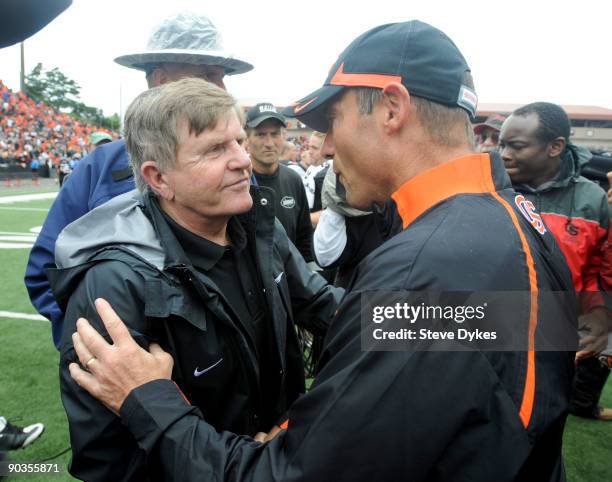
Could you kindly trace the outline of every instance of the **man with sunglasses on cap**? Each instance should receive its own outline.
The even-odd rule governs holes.
[[[379,26],[361,35],[340,55],[323,87],[294,105],[288,112],[313,129],[327,133],[322,152],[335,160],[333,168],[346,188],[347,201],[355,208],[370,209],[374,203],[389,227],[389,238],[360,263],[328,332],[318,375],[310,391],[290,407],[288,427],[263,446],[231,433],[218,433],[206,423],[206,415],[185,401],[168,378],[172,363],[165,357],[136,348],[121,321],[107,305],[98,308],[116,345],[108,345],[83,318],[77,324],[82,364],[90,352],[99,362],[91,375],[74,363],[69,369],[76,382],[119,414],[149,459],[157,461],[167,480],[284,481],[535,481],[564,480],[561,446],[573,364],[573,352],[541,351],[535,333],[542,326],[565,322],[575,331],[576,316],[551,304],[541,308],[545,291],[572,291],[570,273],[553,239],[530,206],[520,205],[499,157],[474,153],[470,117],[476,113],[476,100],[467,63],[453,42],[443,32],[418,21]],[[485,342],[470,347],[453,341],[416,346],[405,338],[401,345],[371,344],[375,309],[367,311],[370,293],[434,292],[503,292],[503,296],[488,309],[487,322],[509,317],[504,329],[516,337],[516,345],[504,350],[487,351]],[[515,300],[507,310],[501,307],[508,299]]]
[[[32,303],[39,312],[51,321],[54,344],[59,348],[64,322],[64,314],[55,300],[45,272],[47,268],[54,266],[54,255],[56,239],[63,228],[96,207],[118,195],[133,190],[135,186],[133,174],[129,165],[124,140],[119,140],[100,147],[83,159],[62,188],[51,208],[29,256],[25,277],[25,283]],[[180,13],[165,20],[153,29],[145,51],[121,56],[115,59],[118,64],[145,72],[147,83],[150,88],[187,77],[202,78],[224,89],[224,76],[241,74],[254,69],[251,64],[235,58],[228,52],[224,50],[220,33],[212,22],[206,17],[188,13]]]
[[[476,137],[476,142],[478,150],[485,153],[494,151],[498,149],[500,130],[505,119],[506,118],[500,115],[492,115],[486,119],[484,123],[478,124],[474,126],[474,133]]]

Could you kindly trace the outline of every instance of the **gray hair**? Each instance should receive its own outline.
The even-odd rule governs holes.
[[[454,147],[467,140],[470,146],[474,148],[474,140],[473,127],[468,113],[460,107],[450,107],[419,97],[411,96],[411,102],[415,105],[417,114],[422,125],[429,135],[432,141],[444,147]],[[368,115],[372,113],[375,105],[382,99],[382,90],[377,88],[355,87],[360,115]],[[451,133],[457,124],[463,124],[465,132],[465,138],[461,139],[454,138]],[[465,73],[463,83],[468,87],[473,88],[473,82],[470,72]]]
[[[178,148],[182,140],[179,134],[180,128],[186,124],[189,134],[199,135],[205,130],[214,129],[219,121],[233,108],[241,120],[243,115],[234,98],[224,90],[211,83],[195,78],[188,78],[172,82],[148,90],[139,95],[128,108],[125,117],[125,131],[126,147],[138,190],[144,192],[150,189],[141,174],[141,166],[146,161],[155,161],[162,173],[175,165]]]

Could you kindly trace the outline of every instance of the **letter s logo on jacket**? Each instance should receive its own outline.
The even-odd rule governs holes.
[[[542,235],[546,232],[545,224],[540,216],[536,211],[535,207],[532,202],[528,200],[522,195],[517,195],[515,198],[515,203],[519,209],[519,210],[528,221],[536,230],[536,231]]]

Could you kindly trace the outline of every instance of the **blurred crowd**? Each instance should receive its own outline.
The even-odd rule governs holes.
[[[41,166],[58,167],[62,161],[82,157],[91,150],[88,144],[90,135],[96,132],[103,132],[110,137],[115,137],[113,133],[97,126],[85,125],[65,113],[58,112],[43,102],[35,102],[22,92],[15,93],[0,81],[0,164],[10,165],[17,164],[24,168],[30,166],[33,161],[38,161]]]

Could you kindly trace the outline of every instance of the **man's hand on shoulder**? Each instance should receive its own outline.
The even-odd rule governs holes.
[[[133,339],[124,323],[117,315],[108,302],[102,299],[95,300],[96,308],[113,342],[109,344],[83,317],[77,321],[77,332],[73,334],[73,341],[81,366],[76,363],[70,364],[69,370],[76,383],[100,401],[116,414],[131,391],[139,386],[154,380],[171,378],[173,359],[156,344],[151,344],[148,352],[140,347]]]

